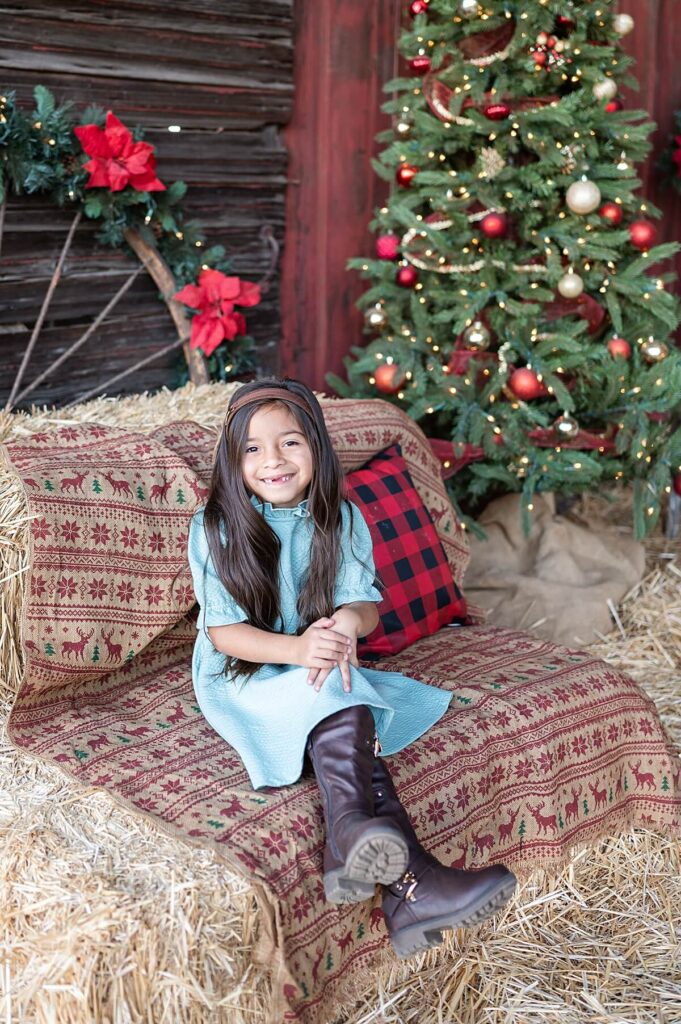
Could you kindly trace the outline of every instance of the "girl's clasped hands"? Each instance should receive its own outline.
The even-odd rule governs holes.
[[[336,667],[340,668],[344,692],[351,692],[351,681],[350,664],[359,667],[356,649],[359,619],[351,609],[343,608],[335,612],[332,618],[321,618],[312,623],[296,640],[298,645],[296,662],[310,669],[307,681],[318,692],[330,674]]]

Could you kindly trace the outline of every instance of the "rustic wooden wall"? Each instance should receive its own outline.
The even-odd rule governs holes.
[[[295,70],[295,101],[292,119],[284,133],[290,153],[290,184],[287,201],[287,245],[283,255],[282,290],[282,360],[284,368],[322,390],[329,370],[344,375],[343,358],[353,345],[363,345],[362,318],[353,305],[366,286],[357,273],[345,271],[348,258],[373,252],[374,236],[367,228],[374,209],[385,197],[386,185],[375,176],[368,159],[378,150],[373,137],[389,123],[379,106],[385,99],[381,84],[397,73],[395,42],[408,0],[317,0],[313,4],[300,0],[296,3]],[[665,239],[681,239],[681,198],[659,180],[654,167],[673,124],[673,110],[681,108],[681,75],[677,53],[681,32],[681,0],[620,0],[619,9],[631,13],[636,21],[635,31],[624,39],[625,48],[638,60],[634,72],[641,84],[641,92],[625,97],[628,107],[645,107],[658,123],[654,153],[643,168],[644,190],[664,212],[659,234]],[[676,265],[681,275],[681,257]]]
[[[173,0],[133,0],[54,3],[48,0],[0,4],[0,91],[15,89],[22,104],[30,104],[35,84],[47,85],[59,100],[71,99],[81,108],[92,102],[113,110],[127,126],[142,125],[147,140],[157,147],[158,175],[167,183],[180,178],[190,186],[184,205],[187,215],[200,221],[210,243],[222,243],[233,258],[234,273],[258,281],[269,267],[269,250],[259,233],[268,224],[279,243],[283,243],[287,157],[279,128],[290,118],[293,95],[293,0]],[[72,216],[35,198],[9,203],[0,262],[0,351],[3,366],[0,399],[6,398]],[[170,318],[151,281],[143,274],[95,338],[26,401],[59,403],[76,398],[101,380],[176,338]],[[133,260],[114,250],[96,248],[91,227],[82,224],[50,311],[49,320],[25,381],[76,338],[128,275]],[[264,301],[247,315],[263,368],[276,368],[280,329],[278,269]],[[174,380],[179,357],[172,355],[120,383],[120,393],[155,388]],[[168,133],[170,124],[181,125],[181,133]]]

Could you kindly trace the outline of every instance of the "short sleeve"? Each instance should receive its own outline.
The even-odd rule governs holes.
[[[200,608],[197,624],[198,629],[211,626],[231,625],[240,622],[248,621],[248,615],[231,596],[217,574],[209,549],[203,521],[203,510],[199,510],[191,519],[188,544],[188,556],[196,595]]]
[[[342,509],[341,562],[335,588],[334,607],[356,601],[368,601],[376,603],[382,601],[382,595],[375,585],[375,568],[373,556],[373,544],[368,526],[359,508],[353,502],[345,502]],[[352,509],[352,524],[350,520],[350,505]]]

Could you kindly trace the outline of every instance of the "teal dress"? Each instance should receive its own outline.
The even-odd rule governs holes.
[[[350,666],[352,692],[344,692],[339,667],[333,668],[319,692],[307,683],[308,668],[293,665],[265,664],[246,682],[224,676],[225,657],[215,649],[205,628],[247,621],[247,617],[218,578],[209,551],[201,508],[192,519],[189,536],[189,559],[200,609],[193,658],[193,682],[198,703],[207,721],[240,755],[254,788],[286,786],[300,778],[307,738],[318,722],[351,705],[366,705],[372,710],[383,755],[393,755],[417,739],[442,717],[450,702],[451,693],[396,673]],[[281,619],[274,624],[276,630],[295,635],[298,623],[296,601],[308,561],[313,527],[306,500],[293,508],[273,507],[271,503],[259,503],[255,497],[251,500],[281,540],[279,575]],[[341,562],[334,595],[334,607],[354,601],[381,602],[381,595],[374,585],[374,566],[370,533],[360,510],[353,504],[352,526],[348,502],[342,509]]]

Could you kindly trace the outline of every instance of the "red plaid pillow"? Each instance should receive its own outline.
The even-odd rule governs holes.
[[[463,624],[466,620],[466,602],[455,581],[432,519],[415,487],[398,443],[375,456],[363,467],[346,475],[347,496],[360,508],[367,522],[373,542],[373,552],[377,575],[384,586],[383,601],[379,605],[380,623],[370,636],[358,642],[358,653],[361,658],[370,659],[398,653],[419,638],[435,633],[444,625],[456,622]]]

